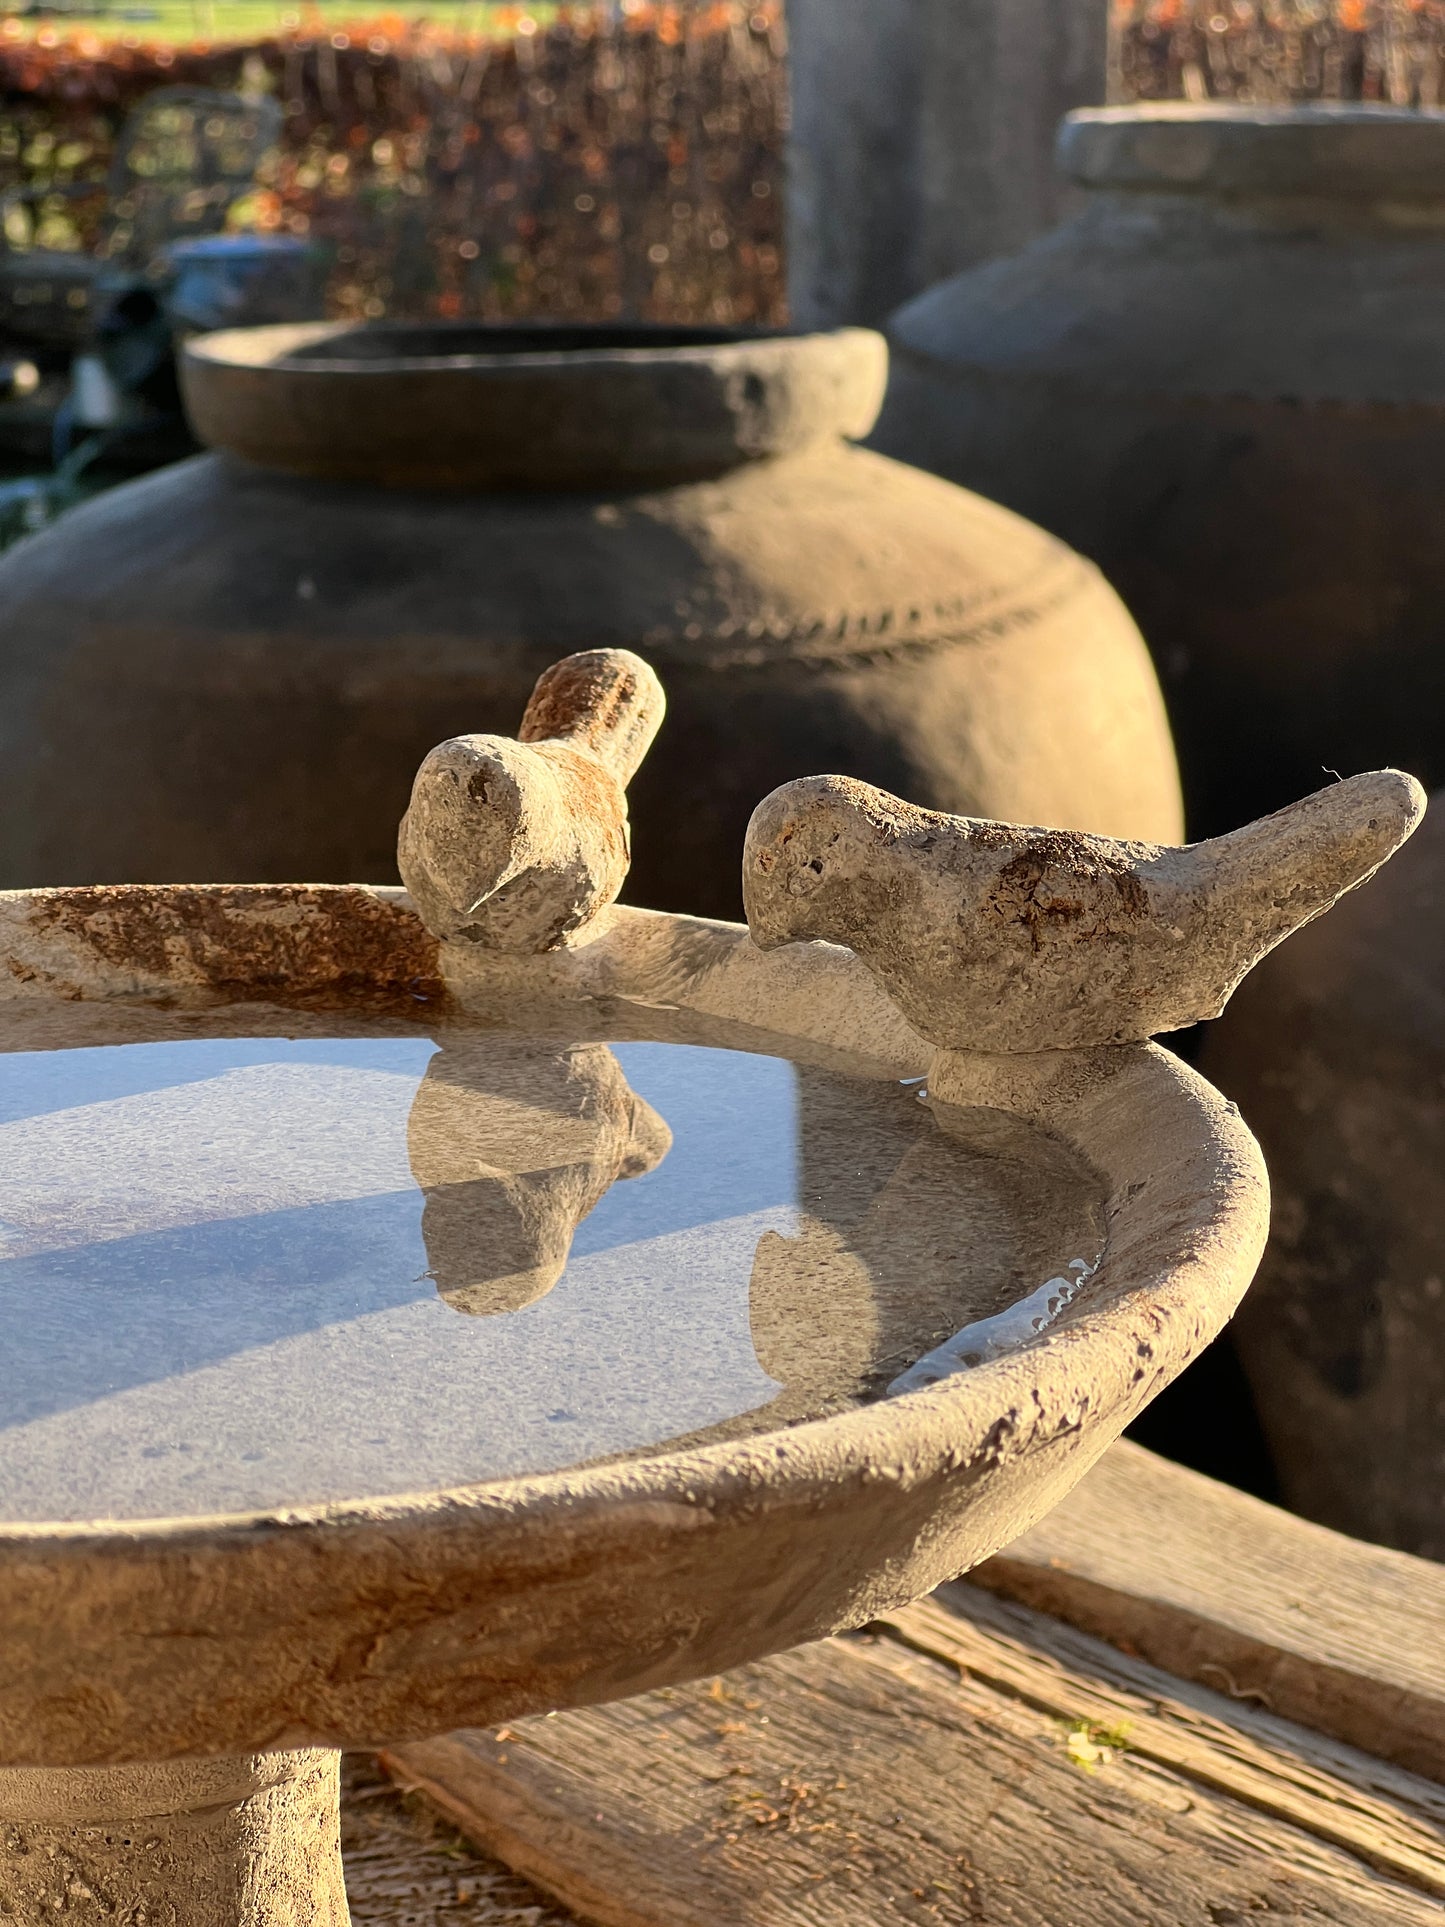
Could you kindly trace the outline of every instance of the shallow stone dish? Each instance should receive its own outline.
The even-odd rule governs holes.
[[[518,741],[474,736],[441,746],[420,772],[400,847],[413,893],[343,886],[131,886],[14,893],[0,899],[0,1059],[143,1038],[286,1035],[301,1053],[317,1035],[442,1038],[404,1126],[436,1292],[456,1333],[475,1334],[493,1314],[548,1301],[574,1230],[611,1185],[666,1167],[669,1130],[598,1046],[633,1039],[795,1063],[831,1091],[815,1141],[844,1132],[847,1154],[803,1167],[796,1235],[756,1238],[751,1339],[781,1393],[715,1424],[577,1454],[558,1468],[489,1479],[387,1475],[395,1440],[368,1487],[349,1463],[325,1490],[323,1436],[293,1465],[279,1440],[271,1500],[220,1505],[214,1497],[268,1476],[267,1412],[242,1412],[255,1450],[175,1473],[160,1443],[138,1453],[134,1500],[93,1517],[82,1501],[126,1465],[135,1441],[76,1425],[70,1453],[45,1470],[54,1517],[15,1483],[27,1428],[0,1433],[0,1821],[0,1912],[40,1921],[59,1867],[128,1914],[207,1927],[337,1927],[347,1918],[336,1845],[336,1751],[646,1691],[862,1623],[982,1560],[1037,1520],[1227,1320],[1252,1277],[1268,1228],[1268,1185],[1257,1147],[1232,1105],[1141,1033],[1158,1015],[1117,968],[1093,1002],[1063,966],[1086,940],[1123,955],[1188,898],[1206,1001],[1295,923],[1368,874],[1413,827],[1419,804],[1409,778],[1362,778],[1248,833],[1250,844],[1179,852],[915,813],[855,783],[841,799],[873,828],[862,860],[821,830],[818,784],[794,785],[759,810],[744,875],[760,949],[744,927],[617,907],[628,783],[662,717],[656,678],[634,657],[598,651],[544,677]],[[789,903],[826,923],[862,877],[884,935],[918,855],[961,877],[982,848],[1015,892],[959,914],[1031,1010],[1046,993],[1061,998],[1057,1042],[1107,1033],[1121,1041],[1047,1050],[968,1049],[930,989],[925,1040],[859,957],[831,942],[792,942]],[[986,1312],[846,1361],[875,1285],[967,1277],[995,1262],[1023,1280]],[[932,1088],[920,1154],[899,1194],[829,1214],[821,1195],[875,1161],[873,1114],[916,1118],[922,1079]],[[485,1394],[439,1372],[411,1420],[441,1451]],[[950,1173],[1005,1170],[994,1227],[949,1218]],[[1255,921],[1234,874],[1227,932],[1207,927],[1210,881],[1246,851],[1259,870]],[[63,1166],[52,1118],[20,1117],[10,1157]],[[1033,1239],[1051,1225],[1062,1273],[1030,1292]],[[127,1128],[124,1096],[94,1114],[85,1142]],[[492,1052],[482,1112],[455,1120],[474,1093],[476,1052]],[[160,1196],[173,1175],[159,1148],[134,1180]],[[538,1064],[526,1144],[506,1137]],[[507,1258],[478,1268],[475,1250],[506,1225]],[[123,1211],[87,1233],[99,1242],[135,1232]],[[318,1411],[334,1395],[324,1362],[309,1380]],[[1078,925],[1098,887],[1117,908]],[[734,1128],[766,1135],[744,1098]],[[536,1037],[567,1040],[561,1052],[527,1057]],[[561,1061],[572,1096],[547,1096]],[[27,1231],[5,1203],[5,1240]],[[194,1408],[214,1419],[225,1385]],[[1190,1020],[1172,983],[1169,1021]],[[497,1062],[514,1081],[494,1105]],[[549,915],[582,904],[570,929]],[[382,1376],[406,1376],[399,1348]]]
[[[63,1764],[306,1745],[388,1741],[686,1678],[832,1631],[921,1592],[986,1556],[1040,1516],[1228,1317],[1258,1261],[1268,1213],[1264,1170],[1234,1110],[1176,1058],[1146,1046],[1099,1056],[983,1057],[954,1101],[1010,1110],[1058,1136],[1095,1170],[1108,1229],[1106,1259],[1067,1319],[1037,1346],[907,1396],[755,1440],[511,1484],[225,1519],[23,1525],[0,1538],[0,1757]],[[931,1055],[851,957],[827,945],[766,958],[741,928],[624,909],[586,946],[532,959],[478,959],[432,941],[398,892],[330,887],[134,887],[10,895],[0,906],[4,953],[14,987],[4,1029],[23,1039],[36,1002],[83,1018],[73,999],[298,999],[367,1014],[382,1006],[436,1015],[447,1000],[487,1021],[516,1001],[598,1000],[634,1036],[639,1010],[742,1049],[856,1054],[889,1079],[922,1077]]]

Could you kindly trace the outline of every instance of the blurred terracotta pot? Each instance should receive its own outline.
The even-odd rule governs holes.
[[[1271,1239],[1260,1274],[1232,1329],[1274,1457],[1284,1501],[1298,1511],[1351,1534],[1445,1560],[1445,975],[1445,799],[1438,797],[1421,830],[1373,884],[1272,955],[1244,985],[1206,1039],[1202,1067],[1247,1114],[1266,1154],[1274,1196]]]
[[[890,324],[894,375],[874,444],[1028,515],[1099,562],[1138,620],[1159,665],[1179,749],[1192,832],[1218,834],[1320,784],[1322,772],[1398,764],[1437,784],[1445,779],[1445,660],[1438,643],[1445,565],[1445,114],[1355,106],[1251,108],[1157,104],[1071,114],[1061,130],[1060,163],[1085,199],[1077,216],[1020,255],[961,275],[909,303]]]
[[[1180,829],[1177,775],[1158,687],[1137,630],[1095,568],[1011,513],[849,443],[872,426],[885,381],[885,347],[869,332],[748,338],[723,330],[321,326],[203,336],[189,346],[184,379],[192,421],[216,452],[110,492],[0,561],[0,882],[394,877],[394,831],[418,760],[432,744],[462,731],[513,731],[539,670],[570,651],[614,644],[638,649],[666,674],[671,718],[631,793],[637,901],[705,913],[734,914],[742,833],[756,799],[785,779],[819,769],[852,773],[943,809],[1170,840]]]

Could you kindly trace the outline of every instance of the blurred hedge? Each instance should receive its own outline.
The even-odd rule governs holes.
[[[5,23],[0,32],[0,187],[103,178],[127,107],[155,86],[179,82],[275,92],[284,109],[283,145],[238,216],[241,225],[308,235],[329,261],[328,310],[337,315],[637,317],[770,324],[784,318],[781,179],[786,118],[785,44],[779,0],[701,0],[692,6],[624,0],[620,13],[567,12],[546,25],[519,13],[478,34],[390,17],[338,26],[330,20],[246,43],[171,45]],[[50,206],[46,242],[86,239],[65,229],[75,204]]]
[[[1359,100],[1434,107],[1445,98],[1445,0],[1113,0],[1111,97],[1119,101],[1217,98],[1262,103],[1307,99]]]

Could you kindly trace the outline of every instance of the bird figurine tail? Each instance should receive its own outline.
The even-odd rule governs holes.
[[[848,777],[813,777],[786,785],[760,803],[749,827],[744,856],[744,898],[753,939],[764,948],[818,938],[854,948],[922,1037],[943,1048],[1023,1053],[1135,1042],[1218,1015],[1243,977],[1271,948],[1365,880],[1409,837],[1423,816],[1426,796],[1413,777],[1388,769],[1347,779],[1228,836],[1180,849],[1117,841],[1076,832],[1022,827],[922,810]]]
[[[574,654],[543,672],[527,705],[517,739],[481,734],[453,738],[430,752],[418,772],[398,840],[398,868],[424,922],[435,935],[511,952],[541,952],[555,947],[595,918],[620,893],[631,860],[626,790],[662,724],[666,696],[650,665],[629,651],[610,649]]]
[[[1232,931],[1240,968],[1232,980],[1220,986],[1219,1009],[1255,962],[1296,930],[1328,910],[1344,895],[1368,880],[1409,838],[1425,816],[1426,793],[1413,777],[1389,768],[1344,779],[1276,813],[1193,849],[1200,871],[1192,886],[1217,908],[1220,919]]]

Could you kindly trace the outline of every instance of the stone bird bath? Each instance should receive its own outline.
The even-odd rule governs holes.
[[[626,652],[591,652],[544,677],[517,742],[465,737],[434,752],[419,775],[399,847],[412,894],[359,887],[102,887],[0,897],[0,1331],[0,1917],[33,1924],[57,1915],[184,1927],[340,1927],[347,1915],[337,1844],[337,1752],[633,1693],[716,1671],[866,1620],[982,1560],[1038,1519],[1227,1320],[1253,1274],[1267,1227],[1267,1179],[1233,1107],[1147,1035],[1214,1008],[1262,951],[1371,872],[1414,827],[1419,792],[1392,773],[1347,782],[1224,845],[1172,852],[924,814],[861,785],[791,784],[759,808],[744,871],[759,947],[744,928],[618,907],[627,858],[626,786],[663,714],[657,678]]]

